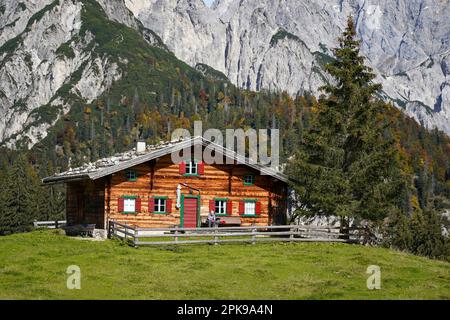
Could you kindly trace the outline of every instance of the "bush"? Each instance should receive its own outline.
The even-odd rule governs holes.
[[[414,254],[425,256],[432,258],[450,261],[450,245],[448,235],[443,235],[443,227],[447,223],[439,212],[432,210],[418,210],[408,217],[399,211],[394,212],[389,216],[387,225],[384,230],[384,245],[393,248],[410,252]]]

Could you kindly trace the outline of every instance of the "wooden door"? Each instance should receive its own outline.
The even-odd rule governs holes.
[[[198,215],[198,205],[199,199],[196,197],[183,197],[183,216],[182,227],[189,228],[193,228],[197,227]]]

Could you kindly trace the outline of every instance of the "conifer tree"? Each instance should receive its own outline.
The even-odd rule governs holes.
[[[41,209],[39,206],[38,192],[40,187],[39,183],[39,179],[34,169],[28,162],[24,155],[20,155],[4,175],[2,200],[2,212],[0,216],[0,225],[5,229],[9,229],[9,231],[20,231],[25,230],[31,226],[33,220],[40,215]]]
[[[447,237],[442,234],[443,217],[433,209],[428,209],[424,211],[420,210],[414,213],[410,221],[410,231],[412,234],[412,240],[409,249],[412,253],[429,257],[436,258],[450,259],[450,244]]]
[[[327,71],[335,80],[321,88],[325,93],[312,108],[312,117],[310,126],[302,138],[302,145],[292,159],[287,172],[298,181],[294,186],[298,198],[299,208],[296,214],[334,215],[344,217],[352,216],[372,220],[382,219],[395,204],[403,181],[399,175],[400,171],[396,159],[396,150],[393,138],[382,115],[387,106],[376,97],[382,87],[372,82],[375,77],[370,68],[364,64],[364,59],[360,54],[360,43],[357,39],[353,19],[349,17],[347,27],[339,41],[339,45],[334,51],[335,59],[325,67]]]
[[[6,203],[7,185],[6,180],[9,174],[8,172],[9,170],[9,165],[5,160],[0,171],[0,190],[2,190],[2,192],[0,192],[0,235],[1,235],[6,231],[10,229],[7,226],[7,210]]]

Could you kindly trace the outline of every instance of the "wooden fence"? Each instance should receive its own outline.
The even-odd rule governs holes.
[[[35,228],[44,228],[55,229],[60,228],[66,225],[66,221],[64,220],[59,220],[61,221],[56,220],[54,221],[34,221],[33,224]]]
[[[268,226],[224,227],[206,228],[142,228],[121,223],[114,221],[109,221],[109,237],[122,239],[136,247],[147,245],[169,245],[192,244],[206,244],[237,243],[241,242],[248,243],[281,241],[282,242],[358,242],[358,237],[357,233],[346,234],[340,233],[339,227],[320,227],[296,225]]]

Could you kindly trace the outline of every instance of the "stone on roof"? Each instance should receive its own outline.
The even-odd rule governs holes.
[[[100,159],[94,162],[90,162],[76,168],[69,168],[69,170],[43,179],[43,183],[54,183],[68,181],[88,179],[94,180],[145,162],[162,156],[171,152],[185,148],[197,143],[200,143],[205,146],[210,145],[214,143],[201,137],[196,137],[189,139],[182,139],[174,140],[153,145],[146,146],[146,150],[142,152],[137,152],[136,148],[122,153],[117,153],[110,157]],[[256,164],[251,164],[247,158],[239,155],[233,151],[221,146],[217,145],[223,152],[226,157],[234,158],[238,162],[249,166],[261,171],[261,174],[270,175],[284,182],[288,182],[288,177],[280,172],[269,167]]]
[[[64,176],[77,175],[85,173],[93,173],[108,167],[119,165],[121,163],[131,160],[148,153],[154,151],[161,149],[165,147],[169,147],[177,143],[184,141],[181,137],[180,139],[167,142],[162,142],[158,144],[150,145],[146,145],[146,151],[142,152],[137,152],[135,148],[121,153],[117,153],[110,157],[102,158],[93,162],[86,163],[79,167],[73,168],[69,168],[68,171],[62,172],[54,175],[53,177],[60,177]]]

